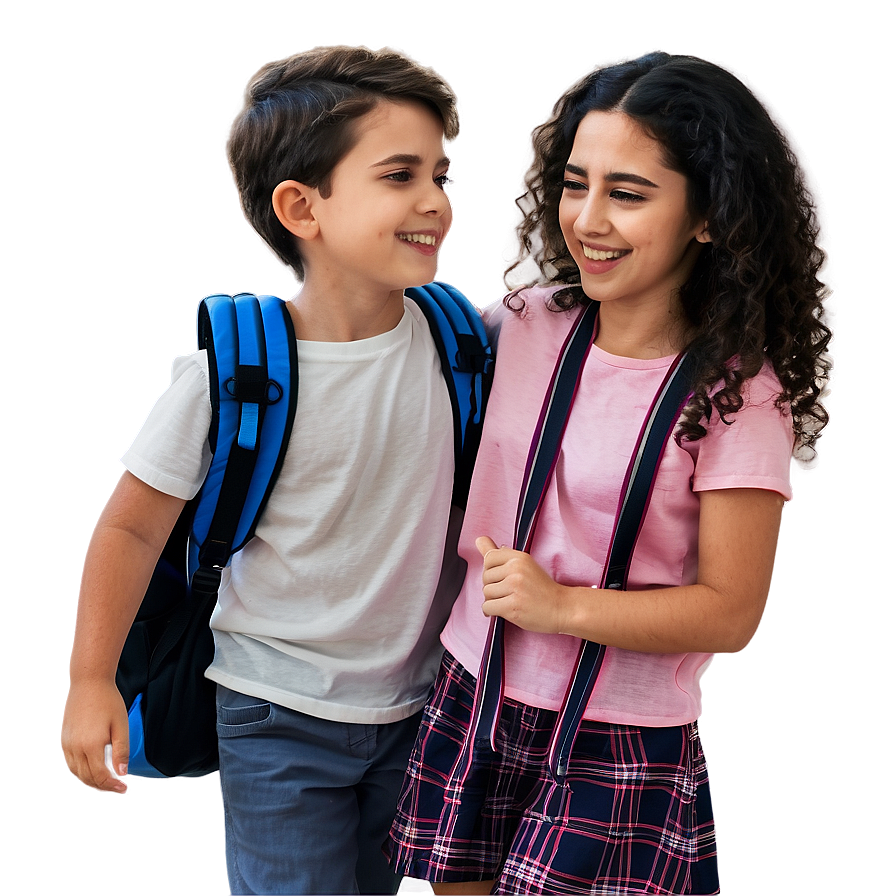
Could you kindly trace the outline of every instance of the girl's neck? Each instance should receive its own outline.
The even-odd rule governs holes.
[[[677,355],[691,340],[694,335],[684,316],[683,310],[678,302],[672,302],[668,308],[657,311],[655,307],[632,308],[610,300],[601,304],[598,331],[594,344],[608,354],[642,360],[648,360]]]

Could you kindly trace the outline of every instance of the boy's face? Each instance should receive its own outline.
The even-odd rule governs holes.
[[[359,141],[332,171],[330,197],[315,196],[312,208],[319,228],[318,237],[303,249],[308,275],[317,276],[325,268],[349,289],[394,291],[431,282],[435,276],[438,251],[452,221],[451,205],[444,191],[449,163],[444,151],[442,123],[434,112],[416,103],[384,101],[356,123]]]

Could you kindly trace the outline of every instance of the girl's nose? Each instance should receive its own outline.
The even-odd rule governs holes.
[[[610,223],[605,204],[595,197],[588,200],[582,208],[575,224],[576,233],[582,236],[608,233],[612,227]]]

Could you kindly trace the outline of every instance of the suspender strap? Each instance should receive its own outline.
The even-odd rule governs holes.
[[[689,394],[694,364],[692,357],[681,353],[672,364],[659,389],[643,425],[625,477],[608,558],[601,583],[602,588],[625,590],[635,545],[641,530],[662,454]],[[584,711],[598,677],[605,653],[605,646],[585,639],[582,645],[555,728],[549,753],[549,762],[552,775],[559,784],[565,779],[574,740],[579,728]]]
[[[635,543],[643,523],[661,455],[687,398],[693,370],[691,358],[682,354],[673,362],[646,416],[624,482],[601,588],[625,589]],[[515,550],[530,551],[537,519],[560,453],[561,443],[591,344],[594,340],[599,302],[589,304],[573,325],[559,357],[543,406],[530,449],[517,513]],[[567,773],[573,743],[602,664],[605,646],[584,640],[554,730],[549,756],[551,772],[557,782],[562,783]],[[494,737],[503,699],[504,660],[503,653],[504,619],[492,617],[479,675],[470,732],[475,748],[495,747]]]
[[[516,521],[515,550],[527,550],[530,546],[536,518],[559,456],[559,449],[589,350],[594,341],[599,303],[591,302],[583,310],[574,323],[559,356],[543,405],[528,456]],[[471,729],[475,747],[494,746],[494,735],[503,699],[503,643],[504,621],[502,617],[492,617],[477,684]]]

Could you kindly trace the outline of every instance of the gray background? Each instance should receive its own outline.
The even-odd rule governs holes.
[[[702,56],[735,71],[764,100],[790,135],[817,195],[824,230],[836,370],[828,405],[833,418],[813,470],[794,469],[795,500],[786,508],[772,591],[760,630],[745,652],[717,658],[705,677],[703,733],[712,778],[724,894],[876,892],[885,878],[884,850],[893,823],[878,807],[892,802],[891,747],[883,739],[893,707],[890,635],[894,590],[889,570],[893,525],[883,513],[892,501],[890,365],[884,363],[893,332],[892,246],[893,184],[892,84],[881,9],[864,0],[835,7],[756,0],[749,4],[593,3],[425,4],[158,2],[151,5],[39,3],[5,17],[0,58],[3,88],[3,281],[5,642],[0,658],[6,713],[2,742],[5,880],[7,892],[57,892],[73,888],[137,893],[226,893],[217,778],[163,782],[135,779],[125,797],[88,791],[67,772],[58,743],[81,562],[93,524],[121,471],[118,460],[168,377],[170,358],[193,348],[195,304],[206,293],[248,290],[289,296],[297,285],[242,218],[222,147],[247,80],[262,63],[320,44],[391,45],[432,66],[450,81],[460,97],[461,135],[451,146],[455,227],[442,254],[439,274],[483,306],[502,296],[502,270],[514,254],[515,199],[529,160],[529,134],[563,90],[592,67],[658,49]]]

